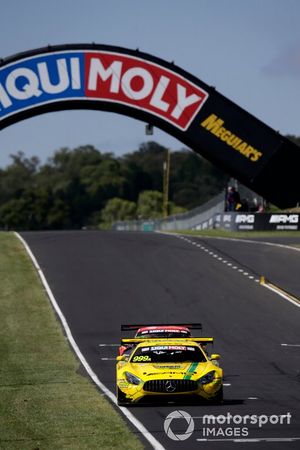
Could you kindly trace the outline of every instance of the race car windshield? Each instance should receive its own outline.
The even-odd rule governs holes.
[[[206,358],[200,348],[193,346],[170,346],[166,345],[168,346],[139,347],[133,354],[129,362],[138,363],[151,363],[176,362],[174,363],[183,362],[205,362]]]

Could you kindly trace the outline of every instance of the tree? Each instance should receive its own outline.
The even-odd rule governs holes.
[[[228,179],[227,175],[200,156],[194,152],[187,150],[180,150],[182,151],[172,152],[171,156],[170,179],[170,200],[183,207],[189,209],[194,208],[206,202],[212,197],[222,191]]]
[[[36,157],[26,158],[23,152],[19,152],[15,155],[11,155],[12,163],[4,170],[0,170],[0,205],[13,198],[20,198],[26,189],[33,187],[34,183],[34,177],[38,170],[39,164],[39,159]]]
[[[140,192],[146,190],[156,190],[158,191],[162,189],[163,179],[163,164],[167,150],[166,148],[154,142],[148,142],[140,145],[139,150],[136,151],[130,154],[125,155],[122,159],[123,167],[131,172],[136,177],[132,180],[134,183],[135,198],[132,199],[136,201]]]
[[[154,142],[147,142],[139,146],[138,150],[121,157],[116,157],[111,153],[102,153],[91,145],[81,146],[74,149],[61,148],[42,166],[37,157],[28,158],[21,152],[11,156],[12,162],[6,169],[0,169],[0,227],[12,229],[48,229],[81,228],[85,226],[98,226],[100,222],[110,223],[119,220],[131,220],[138,217],[145,219],[162,218],[163,165],[167,152],[166,148]],[[199,206],[223,190],[230,177],[194,152],[184,149],[171,152],[169,195],[169,214],[175,214]],[[300,145],[300,137],[286,136],[297,144]]]
[[[155,219],[163,217],[163,193],[156,191],[145,191],[140,193],[138,200],[137,211],[138,218],[145,219]]]
[[[112,223],[118,221],[122,221],[131,220],[135,219],[136,215],[136,203],[126,200],[119,198],[113,198],[107,202],[101,213],[101,218],[102,222],[107,223]]]

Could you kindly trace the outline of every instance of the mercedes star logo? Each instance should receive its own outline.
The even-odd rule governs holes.
[[[166,392],[174,392],[176,389],[176,385],[174,381],[170,380],[167,380],[165,384],[165,388]]]

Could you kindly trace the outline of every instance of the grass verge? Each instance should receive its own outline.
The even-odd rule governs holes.
[[[0,338],[0,449],[44,450],[51,449],[89,450],[96,449],[143,449],[141,443],[122,418],[89,380],[79,374],[80,364],[71,350],[51,307],[49,301],[29,258],[19,240],[11,233],[0,232],[0,270],[1,276],[0,299],[0,315],[1,319]]]

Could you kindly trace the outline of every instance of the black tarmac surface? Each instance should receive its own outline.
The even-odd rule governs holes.
[[[184,238],[154,234],[81,231],[82,232],[30,232],[22,234],[38,261],[57,301],[68,322],[75,340],[98,377],[111,391],[115,391],[115,356],[117,348],[107,344],[118,344],[120,337],[120,324],[138,322],[202,322],[204,335],[215,337],[213,352],[221,354],[221,364],[225,372],[225,400],[223,405],[203,405],[173,404],[129,407],[131,411],[166,449],[275,449],[295,449],[300,447],[300,440],[289,440],[300,436],[300,308],[261,286],[257,281],[258,275],[264,275],[273,282],[300,297],[300,253],[294,250],[257,243],[234,242],[212,238]],[[195,430],[186,441],[174,441],[164,433],[164,421],[167,415],[176,410],[186,411],[194,418]],[[256,424],[227,422],[210,425],[203,424],[203,415],[228,416],[230,412],[236,422],[248,420],[246,415],[263,415],[274,422],[260,427]],[[184,433],[188,425],[184,420],[174,419],[170,426],[175,433]],[[291,414],[290,423],[282,416]]]

